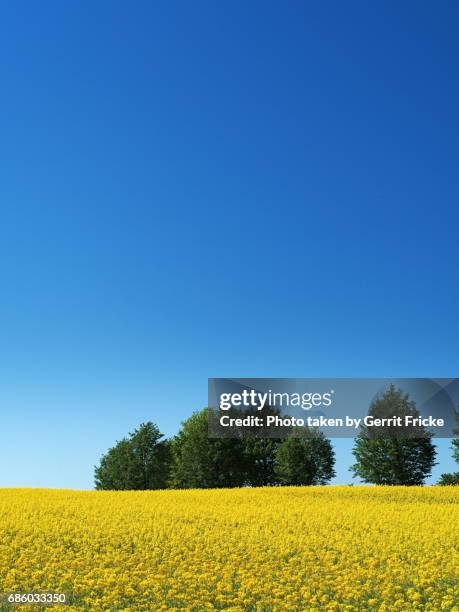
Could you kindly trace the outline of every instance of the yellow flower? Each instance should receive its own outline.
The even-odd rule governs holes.
[[[0,489],[0,593],[64,593],[71,599],[63,612],[82,610],[130,610],[134,611],[175,610],[200,611],[222,609],[236,612],[274,610],[346,610],[350,612],[371,608],[384,612],[391,610],[458,610],[459,489],[454,487],[329,487],[135,492],[86,492],[15,489]],[[36,611],[36,607],[21,605],[21,612]]]

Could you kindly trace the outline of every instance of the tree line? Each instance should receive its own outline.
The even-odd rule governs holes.
[[[253,486],[326,485],[335,475],[335,454],[331,442],[320,431],[306,430],[300,434],[282,439],[249,437],[245,438],[210,438],[208,434],[208,409],[203,409],[184,421],[178,434],[166,440],[153,422],[142,423],[139,428],[117,443],[104,454],[95,470],[95,488],[101,490],[140,490],[174,488],[223,488]],[[367,483],[390,485],[422,485],[435,464],[436,451],[431,434],[420,428],[413,435],[390,437],[370,428],[363,427],[356,438],[353,453],[355,462],[351,468],[352,474]],[[395,413],[419,415],[415,405],[405,393],[392,385],[382,396],[375,399],[369,409],[369,414],[376,417],[387,417]],[[439,484],[459,484],[459,472],[451,474],[443,474]],[[459,463],[459,437],[453,440],[453,456]]]

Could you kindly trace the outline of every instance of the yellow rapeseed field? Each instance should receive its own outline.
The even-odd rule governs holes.
[[[184,491],[133,492],[81,492],[61,490],[0,489],[0,592],[63,592],[72,596],[72,605],[54,610],[213,610],[459,610],[458,570],[459,566],[459,487],[392,488],[378,487],[314,487]],[[22,606],[17,611],[38,609]]]

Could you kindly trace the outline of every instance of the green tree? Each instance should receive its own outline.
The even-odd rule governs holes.
[[[320,432],[310,431],[300,437],[290,437],[282,441],[277,449],[275,472],[280,484],[287,485],[324,485],[335,475],[334,469],[335,457],[331,442]]]
[[[99,490],[141,490],[165,488],[167,483],[170,451],[168,442],[162,439],[162,435],[157,426],[150,422],[142,424],[125,438],[118,442],[103,455],[98,466],[95,467],[95,487]]]
[[[459,472],[455,472],[453,473],[446,473],[442,474],[438,483],[439,485],[446,486],[455,485],[459,485]]]
[[[249,437],[243,440],[245,459],[246,457],[246,480],[245,484],[255,487],[268,486],[279,484],[275,470],[277,449],[281,441],[278,439],[266,438]]]
[[[360,478],[365,482],[383,485],[420,485],[431,473],[432,468],[435,464],[436,449],[432,442],[432,435],[422,427],[415,427],[410,429],[393,427],[370,427],[362,426],[356,439],[353,453],[356,460],[355,464],[350,468],[354,475]],[[371,404],[368,414],[376,418],[389,418],[395,416],[405,417],[406,415],[419,416],[415,403],[409,399],[409,395],[391,385],[385,393],[377,397]]]
[[[455,437],[452,442],[453,456],[455,460],[455,461],[459,463],[459,412],[457,409],[456,412],[456,426],[454,431]]]
[[[455,437],[452,441],[453,458],[459,463],[459,412],[456,412],[456,426],[454,430]],[[459,485],[459,472],[455,472],[453,473],[446,473],[442,474],[438,483],[440,485]]]
[[[182,423],[181,429],[172,442],[172,460],[170,486],[180,488],[213,488],[242,486],[246,483],[247,473],[247,458],[244,451],[244,443],[243,439],[223,438],[210,438],[208,431],[208,408],[196,413]]]

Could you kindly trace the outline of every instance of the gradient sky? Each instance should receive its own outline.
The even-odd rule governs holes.
[[[176,432],[182,419],[207,402],[207,377],[227,377],[453,377],[459,375],[458,201],[459,5],[454,2],[140,2],[111,2],[3,2],[0,8],[0,207],[0,405],[1,409],[0,486],[92,487],[93,466],[107,447],[145,420],[153,420],[167,436]],[[350,482],[351,440],[337,440],[338,482]],[[454,469],[448,442],[443,440],[436,474]]]

